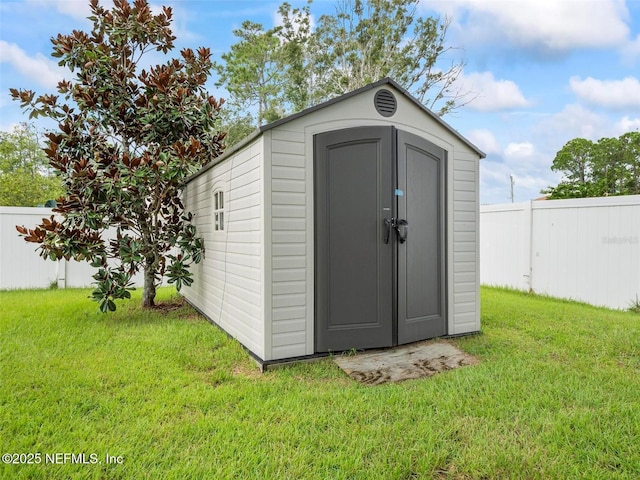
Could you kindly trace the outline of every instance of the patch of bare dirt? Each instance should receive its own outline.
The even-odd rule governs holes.
[[[234,367],[233,371],[233,375],[237,377],[242,377],[250,379],[259,379],[263,378],[263,376],[259,369],[257,365],[243,364],[239,364]]]
[[[154,305],[151,309],[165,314],[182,308],[185,304],[185,300],[181,298],[176,299],[172,299],[166,302],[160,302]]]

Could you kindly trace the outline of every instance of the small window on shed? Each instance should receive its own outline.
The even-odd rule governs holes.
[[[216,190],[213,195],[214,197],[214,207],[213,211],[214,219],[214,231],[224,231],[224,192],[221,190]]]

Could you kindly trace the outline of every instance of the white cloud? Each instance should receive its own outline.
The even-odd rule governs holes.
[[[511,143],[506,147],[505,152],[505,156],[509,158],[519,159],[532,157],[534,153],[534,146],[529,142],[523,142],[521,143]]]
[[[526,141],[520,142],[512,142],[507,145],[504,152],[504,162],[511,168],[511,172],[517,177],[522,178],[541,176],[544,178],[548,175],[551,162],[549,154],[538,151],[532,142]]]
[[[163,7],[166,6],[171,8],[172,12],[172,16],[170,24],[170,28],[174,36],[177,36],[177,41],[182,43],[197,42],[201,42],[207,38],[199,33],[189,30],[188,26],[194,13],[180,3],[172,4],[165,0],[163,3],[154,4],[150,4],[151,12],[154,15],[158,15],[164,13]]]
[[[620,121],[615,124],[615,128],[617,133],[616,136],[619,136],[625,133],[633,131],[640,131],[640,117],[636,118],[631,118],[628,116],[624,116]]]
[[[622,51],[624,56],[628,59],[632,61],[636,59],[640,59],[640,34],[633,40],[629,40],[629,42],[623,47]]]
[[[610,120],[605,116],[594,112],[578,104],[567,104],[563,110],[545,119],[537,125],[534,129],[539,139],[539,143],[543,142],[550,151],[557,152],[565,143],[574,138],[584,138],[592,140],[596,140],[609,135],[611,128]]]
[[[576,95],[587,103],[616,109],[631,108],[635,108],[640,107],[640,82],[637,78],[631,77],[627,77],[622,80],[600,80],[589,77],[583,80],[579,77],[572,77],[570,80],[570,87]]]
[[[469,132],[466,137],[481,150],[488,155],[495,154],[502,154],[502,149],[498,141],[492,132],[486,129],[477,129]]]
[[[76,19],[81,19],[85,20],[91,13],[89,2],[86,0],[28,0],[28,3],[32,4],[41,8],[53,8],[60,13]],[[109,6],[107,3],[105,7]]]
[[[480,164],[480,195],[483,203],[506,203],[510,201],[511,181],[511,175],[514,181],[514,198],[515,202],[527,201],[541,196],[540,191],[548,186],[557,184],[559,176],[550,169],[550,162],[544,161],[540,158],[535,164],[524,164],[516,162],[504,162],[483,160]]]
[[[502,42],[507,41],[506,45],[531,48],[551,52],[563,52],[582,47],[606,47],[619,46],[628,40],[629,28],[626,22],[629,16],[623,0],[583,0],[578,2],[572,1],[546,0],[491,1],[483,0],[447,0],[434,3],[424,1],[424,6],[438,9],[441,13],[464,19],[460,27],[469,40],[489,42]]]
[[[468,105],[468,108],[481,111],[492,111],[513,109],[528,106],[529,103],[524,96],[515,82],[502,79],[496,80],[491,72],[475,72],[467,75],[462,73],[456,82],[462,92],[470,91],[472,95],[477,95]]]
[[[39,53],[32,58],[18,46],[0,39],[0,62],[6,62],[13,66],[13,68],[34,82],[49,88],[53,88],[63,79],[62,70],[57,64]]]
[[[546,152],[538,150],[538,138],[514,140],[507,144],[502,153],[497,153],[480,162],[480,190],[482,203],[505,203],[510,200],[511,176],[514,180],[514,196],[516,202],[534,199],[541,196],[541,190],[558,182],[558,175],[550,169],[555,153]],[[479,139],[490,139],[492,135],[488,135],[483,131],[478,131],[469,135],[477,135]]]

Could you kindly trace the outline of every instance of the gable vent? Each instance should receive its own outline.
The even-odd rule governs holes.
[[[377,112],[381,115],[385,117],[391,117],[395,113],[397,108],[397,104],[395,96],[389,91],[384,89],[380,89],[375,95],[374,100],[375,107]]]

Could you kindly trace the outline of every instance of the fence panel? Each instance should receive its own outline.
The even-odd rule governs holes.
[[[614,197],[532,202],[514,205],[481,206],[481,281],[486,284],[508,286],[523,290],[527,289],[557,297],[574,299],[597,305],[621,309],[628,308],[640,293],[640,196]],[[530,241],[528,245],[518,235],[526,230],[527,218],[529,222]],[[530,277],[528,283],[521,281],[528,264]]]
[[[640,196],[557,201],[535,202],[533,210],[533,221],[532,290],[563,298],[571,298],[593,304],[623,309],[628,307],[640,292]]]
[[[59,262],[45,261],[35,252],[37,245],[28,243],[18,236],[15,225],[24,225],[33,228],[42,218],[51,216],[51,209],[45,208],[0,207],[0,289],[33,288],[44,288],[49,286],[53,283],[57,283],[59,266]]]
[[[94,281],[92,277],[96,270],[87,262],[78,262],[74,260],[51,261],[42,259],[35,251],[38,245],[25,242],[18,234],[15,228],[16,224],[31,228],[40,223],[41,219],[52,215],[52,210],[48,208],[14,207],[0,207],[0,289],[39,288],[46,288],[55,283],[61,288],[90,287]],[[142,273],[138,273],[132,280],[135,286],[142,286],[144,282]]]
[[[530,255],[526,254],[531,251],[531,207],[530,202],[522,203],[491,206],[481,206],[480,225],[480,272],[481,282],[488,285],[503,286],[527,291],[530,287]]]

